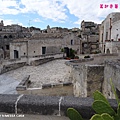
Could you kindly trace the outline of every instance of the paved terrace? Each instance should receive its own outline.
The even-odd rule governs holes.
[[[77,66],[82,65],[89,64],[90,65],[94,65],[98,64],[99,65],[103,65],[106,60],[113,60],[113,61],[117,59],[120,59],[120,56],[116,55],[114,55],[110,54],[112,55],[107,54],[109,55],[105,54],[107,55],[104,54],[102,55],[91,55],[91,56],[90,60],[86,60],[85,62],[81,62],[78,60],[75,61],[77,62],[69,62],[73,65],[77,65],[75,66],[79,65]],[[81,58],[83,59],[85,57],[82,56]],[[85,55],[84,54],[84,56],[85,56]],[[68,62],[67,61],[67,63],[68,63]]]
[[[70,80],[69,75],[70,77],[70,67],[65,65],[66,64],[64,64],[66,60],[53,60],[55,61],[48,62],[48,63],[37,66],[25,66],[21,68],[19,68],[15,70],[10,71],[4,74],[0,75],[0,93],[16,93],[15,90],[16,87],[23,78],[27,76],[25,75],[30,75],[30,79],[32,83],[31,88],[37,88],[41,87],[42,84],[53,83],[59,83],[63,81],[66,82]]]

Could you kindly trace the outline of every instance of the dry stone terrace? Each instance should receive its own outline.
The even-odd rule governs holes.
[[[38,88],[41,87],[42,84],[55,83],[59,83],[63,81],[65,82],[70,81],[70,67],[65,65],[66,64],[64,64],[66,60],[53,60],[55,61],[48,62],[48,63],[37,66],[25,66],[15,70],[13,70],[4,74],[0,75],[0,81],[3,81],[3,78],[6,82],[6,84],[14,83],[15,84],[14,86],[14,90],[17,84],[18,86],[18,83],[28,75],[30,75],[30,79],[32,83],[30,87],[34,88]],[[5,87],[2,83],[2,85],[4,88],[5,89],[10,89],[10,87],[5,88]],[[9,82],[10,81],[12,82]]]

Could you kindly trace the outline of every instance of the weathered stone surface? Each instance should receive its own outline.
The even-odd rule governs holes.
[[[70,107],[74,108],[80,112],[80,113],[83,117],[84,118],[90,118],[90,115],[91,117],[94,113],[94,112],[91,106],[92,106],[93,100],[92,98],[84,98],[70,97],[64,97],[64,101],[63,99],[61,106],[61,110],[64,111],[63,114],[67,115],[66,114],[65,110],[66,112],[68,107],[69,109]]]
[[[63,97],[47,96],[41,96],[29,95],[25,95],[18,101],[17,108],[18,108],[17,110],[18,114],[22,113],[23,114],[32,114],[49,115],[58,115],[60,113],[60,115],[65,116],[66,116],[66,114],[67,108],[71,108],[70,107],[74,108],[79,111],[83,118],[89,119],[94,114],[94,110],[92,108],[93,99],[88,97],[87,98],[83,98],[71,97],[72,96],[67,97]],[[13,113],[15,112],[15,103],[17,99],[18,95],[0,95],[0,112]],[[117,107],[117,105],[116,100],[109,100],[110,103],[113,108],[116,109]],[[61,102],[59,102],[60,100],[61,98]],[[60,112],[59,111],[60,109]]]
[[[64,81],[63,86],[68,86],[73,85],[72,82],[65,82]]]
[[[42,89],[49,88],[51,88],[51,84],[43,84],[42,87]]]
[[[34,114],[49,115],[57,115],[59,110],[59,97],[55,97],[51,96],[52,97],[48,96],[50,97],[46,96],[43,96],[39,97],[41,96],[37,96],[31,95],[32,96],[24,95],[20,100],[18,104],[18,112],[21,113],[27,113],[31,114],[36,113]]]
[[[70,69],[71,69],[70,67],[65,65],[64,62],[67,60],[55,60],[50,62],[49,62],[45,64],[38,66],[25,66],[20,68],[16,70],[11,71],[4,74],[3,75],[10,77],[18,81],[20,81],[26,77],[26,75],[30,75],[30,79],[29,79],[31,82],[30,88],[41,88],[41,85],[44,84],[48,83],[53,84],[60,83],[59,81],[65,82],[70,81]]]
[[[21,91],[26,90],[30,83],[30,79],[29,81],[30,75],[29,75],[25,77],[19,84],[16,88],[17,91]]]
[[[93,92],[97,90],[101,91],[102,93],[102,85],[104,84],[102,84],[104,80],[104,66],[102,65],[88,65],[87,68],[87,95],[88,97],[93,95]]]
[[[26,62],[19,62],[21,63],[16,63],[8,65],[3,66],[2,70],[1,68],[1,73],[0,74],[2,74],[9,71],[22,67],[26,65]]]
[[[15,113],[15,103],[17,99],[17,97],[20,95],[11,95],[3,94],[5,95],[1,94],[0,95],[0,112],[14,113]]]
[[[108,98],[115,98],[115,97],[112,91],[110,83],[110,78],[113,82],[113,85],[114,83],[116,90],[117,88],[119,92],[120,90],[120,61],[119,60],[115,60],[113,61],[106,61],[105,63],[104,78],[105,79],[103,85],[103,92],[106,96]]]
[[[54,57],[49,57],[51,58],[46,58],[33,61],[31,61],[30,65],[31,65],[35,66],[40,65],[44,63],[46,63],[50,61],[54,60]]]

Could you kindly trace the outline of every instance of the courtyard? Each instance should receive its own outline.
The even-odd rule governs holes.
[[[37,66],[25,66],[15,70],[10,71],[1,75],[0,76],[0,93],[4,93],[15,94],[16,92],[16,87],[20,82],[22,80],[28,75],[30,75],[31,86],[29,87],[34,88],[41,88],[42,83],[43,84],[52,83],[50,84],[54,83],[58,83],[70,81],[70,67],[65,65],[66,64],[64,64],[66,60],[53,60],[55,61],[48,62],[48,63]]]

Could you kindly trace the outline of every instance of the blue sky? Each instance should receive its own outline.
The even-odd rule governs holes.
[[[4,20],[4,24],[6,25],[17,24],[27,27],[32,26],[37,27],[43,29],[45,29],[47,25],[50,25],[50,27],[58,27],[69,28],[73,28],[75,27],[80,28],[80,24],[82,20],[88,21],[92,21],[96,23],[101,23],[109,13],[114,12],[120,12],[120,0],[0,0],[0,20]],[[118,8],[116,9],[115,7],[111,8],[110,7],[101,9],[99,4],[103,4],[103,8],[106,3],[108,5],[113,4],[113,6],[116,4],[118,4]]]

